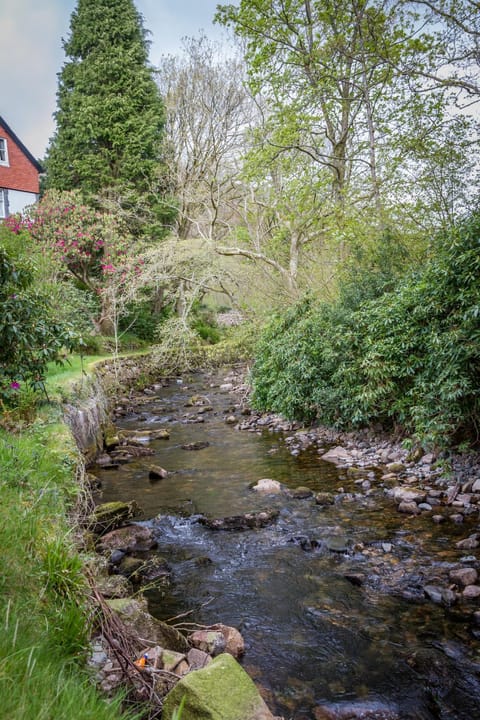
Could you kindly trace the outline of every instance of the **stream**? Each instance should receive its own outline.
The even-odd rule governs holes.
[[[162,621],[188,612],[185,621],[207,625],[219,622],[239,628],[247,647],[241,663],[256,682],[272,712],[293,720],[323,720],[331,717],[432,720],[470,720],[480,717],[480,644],[461,609],[434,604],[423,597],[422,585],[446,564],[459,561],[461,556],[454,542],[467,534],[465,527],[436,525],[422,517],[409,519],[399,513],[380,483],[380,468],[365,468],[364,480],[369,492],[358,492],[358,483],[335,465],[322,460],[316,447],[293,454],[282,432],[240,432],[229,416],[241,421],[237,397],[222,387],[222,377],[200,373],[171,381],[132,402],[128,413],[116,421],[117,427],[129,430],[169,429],[170,437],[148,443],[155,453],[112,468],[94,467],[102,489],[102,501],[135,500],[144,512],[138,521],[154,529],[160,554],[172,568],[171,582],[146,591],[150,612]],[[199,522],[200,517],[219,518],[272,509],[280,512],[276,521],[260,529],[216,531]],[[340,499],[333,504],[319,506],[312,497],[303,499],[282,495],[261,496],[250,488],[261,478],[273,478],[292,490],[301,486],[317,492],[330,492]],[[148,467],[153,464],[166,468],[168,476],[156,482],[149,479]],[[201,449],[184,449],[194,443],[209,443]],[[203,404],[191,406],[192,397]]]

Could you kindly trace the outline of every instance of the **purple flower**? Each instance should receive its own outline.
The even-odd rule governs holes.
[[[15,381],[11,383],[10,386],[11,389],[16,390],[20,389],[20,383],[19,383],[16,381]]]

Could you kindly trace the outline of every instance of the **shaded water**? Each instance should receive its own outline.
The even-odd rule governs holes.
[[[451,538],[467,536],[467,527],[439,527],[422,518],[407,520],[396,511],[379,486],[370,496],[356,495],[354,482],[310,450],[293,457],[279,434],[240,432],[224,422],[235,398],[208,384],[212,381],[200,375],[179,384],[174,381],[118,424],[129,429],[169,428],[170,439],[151,442],[156,456],[138,459],[115,470],[99,470],[104,501],[135,499],[144,511],[143,521],[156,530],[160,553],[173,567],[172,587],[147,591],[151,612],[163,620],[191,610],[188,621],[206,624],[220,622],[240,628],[247,644],[243,664],[259,685],[271,708],[289,719],[315,718],[315,708],[326,703],[397,710],[399,718],[458,720],[479,717],[478,647],[461,614],[421,601],[421,588],[443,563],[460,559]],[[274,478],[292,489],[302,484],[316,491],[336,492],[340,486],[353,495],[324,508],[309,500],[257,496],[248,486],[264,477]],[[274,507],[281,511],[276,523],[261,530],[215,532],[198,523],[198,514],[221,517]],[[189,397],[204,394],[213,410],[204,412],[205,423],[189,423],[201,408],[185,408]],[[148,465],[161,464],[171,474],[159,483],[148,480]],[[408,601],[388,590],[399,583],[417,601]],[[208,440],[210,446],[198,451],[184,450],[182,444]],[[366,579],[360,588],[350,580],[360,574]]]

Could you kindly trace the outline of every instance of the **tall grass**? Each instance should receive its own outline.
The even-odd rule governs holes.
[[[38,419],[24,434],[14,435],[0,430],[0,716],[13,720],[32,718],[39,720],[112,720],[121,717],[120,698],[109,702],[100,697],[86,668],[85,660],[88,641],[88,613],[87,590],[82,573],[82,563],[72,541],[72,531],[67,518],[75,504],[78,488],[75,480],[76,454],[63,425],[50,425]]]

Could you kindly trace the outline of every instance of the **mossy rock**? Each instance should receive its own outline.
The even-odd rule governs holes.
[[[175,711],[183,700],[182,720],[273,720],[273,717],[250,677],[231,655],[225,653],[218,656],[204,668],[190,673],[180,680],[166,697],[163,708],[162,720],[172,720],[175,716]]]
[[[312,497],[314,493],[311,489],[305,486],[300,486],[289,491],[289,495],[294,499],[307,499]]]
[[[140,510],[134,501],[127,502],[115,501],[98,505],[89,518],[89,528],[96,533],[102,534],[114,529],[139,514]]]
[[[117,613],[121,620],[138,636],[153,642],[165,648],[173,650],[181,653],[186,653],[189,649],[189,645],[185,637],[175,628],[153,617],[148,611],[148,605],[144,598],[140,597],[136,599],[128,598],[123,598],[108,600],[107,603],[113,611]]]
[[[326,492],[319,492],[315,497],[316,504],[321,505],[331,505],[335,504],[335,497],[333,494]]]

